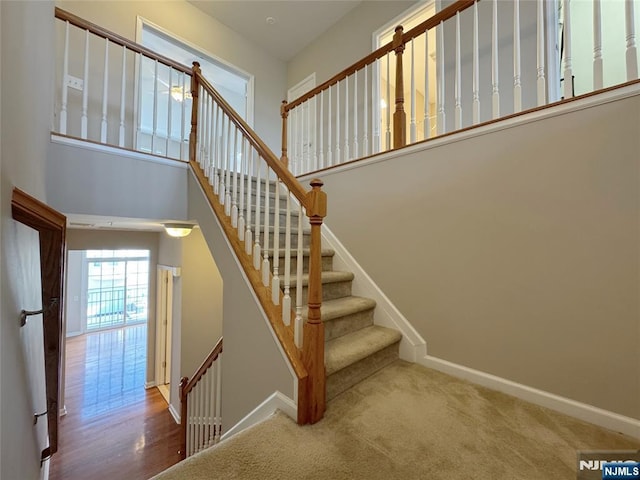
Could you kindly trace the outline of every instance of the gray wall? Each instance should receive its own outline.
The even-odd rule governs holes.
[[[34,384],[43,384],[44,377],[34,378],[35,368],[26,368],[25,359],[31,347],[42,349],[42,331],[37,332],[37,318],[27,329],[19,329],[19,311],[25,308],[39,309],[41,305],[39,266],[39,240],[36,232],[12,220],[10,202],[13,188],[17,187],[46,202],[44,174],[51,114],[51,94],[50,82],[53,70],[51,55],[43,46],[53,42],[53,3],[43,2],[0,2],[0,55],[1,61],[0,94],[1,111],[0,122],[0,154],[1,162],[0,181],[1,203],[0,242],[2,251],[0,267],[0,477],[4,479],[20,479],[29,480],[41,478],[40,452],[46,445],[45,422],[39,422],[38,427],[33,426],[33,408],[38,407],[32,396]]]
[[[322,175],[330,204],[326,223],[384,292],[426,340],[429,355],[634,418],[640,418],[639,284],[640,206],[640,95],[632,98],[503,129],[494,133],[432,145],[424,150],[347,171]]]
[[[189,214],[191,218],[197,219],[215,262],[224,280],[223,301],[223,318],[224,353],[222,387],[223,427],[226,431],[249,413],[270,395],[277,390],[293,399],[293,374],[289,369],[276,341],[253,293],[211,209],[193,176],[190,174],[188,183],[189,189]]]
[[[136,30],[136,19],[138,15],[169,31],[193,44],[255,76],[254,126],[257,132],[272,149],[280,148],[280,124],[273,119],[279,119],[280,103],[286,94],[286,66],[283,62],[270,55],[258,45],[254,44],[184,0],[172,1],[60,1],[55,3],[60,7],[134,41]],[[57,103],[61,102],[56,95]],[[99,86],[103,82],[98,80]]]

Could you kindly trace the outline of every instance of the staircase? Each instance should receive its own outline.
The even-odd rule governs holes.
[[[327,380],[327,390],[326,399],[330,400],[380,369],[398,359],[399,343],[402,337],[398,331],[375,325],[374,321],[375,301],[371,299],[352,295],[352,282],[355,275],[351,272],[334,270],[333,265],[334,250],[323,248],[321,252],[322,260],[322,295],[321,318],[324,325],[325,337],[325,364]],[[302,318],[307,321],[307,308],[310,229],[303,230]],[[292,308],[296,309],[297,261],[296,252],[292,250],[290,259]],[[283,275],[285,267],[284,251],[279,251],[278,270]],[[275,203],[275,193],[270,193],[271,205]],[[275,207],[270,208],[272,222],[275,214]],[[281,209],[285,207],[286,199],[281,199]],[[270,248],[269,255],[272,259],[274,251]],[[293,230],[294,238],[297,238],[297,230]],[[255,188],[252,192],[255,198]],[[291,223],[297,224],[297,219]]]

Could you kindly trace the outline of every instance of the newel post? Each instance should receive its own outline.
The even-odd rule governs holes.
[[[282,152],[281,161],[288,170],[288,147],[287,149],[288,139],[287,122],[288,116],[287,101],[283,99],[281,106],[282,128]]]
[[[198,111],[199,103],[198,99],[199,95],[199,75],[201,75],[200,65],[199,62],[193,62],[191,81],[192,109],[191,116],[191,130],[189,140],[189,159],[193,162],[197,161],[197,136]]]
[[[311,234],[308,293],[308,320],[304,327],[302,359],[310,377],[307,383],[309,404],[309,423],[315,423],[323,417],[326,401],[326,380],[324,360],[324,325],[321,319],[322,286],[321,279],[321,228],[327,209],[327,200],[326,193],[321,190],[323,183],[320,179],[313,179],[310,183],[312,190],[307,193],[306,213],[310,220],[311,228]]]
[[[395,97],[395,109],[393,117],[393,134],[394,138],[393,143],[393,148],[400,148],[406,146],[406,114],[404,110],[404,94],[403,71],[403,64],[402,59],[405,46],[403,39],[403,26],[396,27],[393,39],[393,48],[396,54],[396,74]]]
[[[181,378],[179,385],[179,389],[181,404],[181,414],[180,421],[181,429],[180,448],[179,452],[181,456],[181,460],[186,458],[187,423],[188,422],[187,399],[187,394],[186,389],[188,382],[188,377],[185,376]]]

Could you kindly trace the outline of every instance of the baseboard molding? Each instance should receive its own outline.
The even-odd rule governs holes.
[[[587,404],[518,383],[441,359],[427,355],[419,359],[417,363],[428,367],[513,396],[537,405],[542,406],[593,424],[640,439],[640,420],[628,417]]]
[[[294,420],[297,418],[297,406],[290,398],[278,391],[276,391],[266,399],[258,406],[229,430],[222,434],[221,440],[224,440],[246,429],[263,421],[275,413],[276,410],[280,410]]]
[[[323,225],[322,233],[323,237],[323,245],[334,250],[335,254],[333,260],[335,269],[350,271],[355,275],[352,285],[352,293],[357,296],[367,297],[376,301],[376,308],[374,314],[374,324],[398,330],[402,333],[402,339],[400,345],[400,358],[410,362],[416,362],[427,354],[426,347],[426,342],[365,271],[328,227]]]
[[[170,403],[168,409],[173,418],[176,423],[177,424],[181,424],[181,417],[180,413],[175,409],[175,407],[171,404]]]
[[[66,404],[62,406],[62,407],[59,411],[59,416],[61,417],[67,415],[68,411],[67,412]]]
[[[151,381],[149,382],[145,382],[144,387],[146,389],[148,389],[153,388],[157,386],[155,381]]]

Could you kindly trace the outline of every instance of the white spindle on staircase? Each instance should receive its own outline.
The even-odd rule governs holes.
[[[180,139],[180,158],[185,160],[185,147],[189,147],[185,142],[185,136],[186,112],[186,76],[183,72],[182,77],[182,91],[181,114],[181,120]]]
[[[498,44],[498,11],[497,0],[493,0],[492,31],[492,55],[491,59],[492,65],[492,72],[491,76],[492,82],[492,118],[494,119],[499,118],[500,114],[499,74],[499,64],[498,57],[499,59]]]
[[[248,143],[248,155],[247,159],[248,171],[247,175],[246,204],[246,229],[244,238],[245,246],[245,253],[251,256],[253,243],[253,236],[251,228],[252,195],[253,190],[252,186],[254,170],[254,151],[252,145]]]
[[[212,101],[209,114],[210,122],[209,135],[208,133],[207,140],[210,160],[209,167],[206,171],[206,176],[207,174],[209,184],[215,189],[215,179],[217,155],[215,147],[216,116],[217,114],[217,103]]]
[[[593,36],[594,40],[593,77],[593,86],[594,90],[602,89],[604,82],[602,47],[602,31],[601,4],[600,0],[593,0]],[[570,39],[571,35],[569,34],[571,25],[570,18],[570,0],[565,0],[565,28],[567,32],[566,38]],[[567,81],[573,77],[567,77],[567,68],[565,67],[564,79],[565,85],[565,98],[573,96],[572,91],[567,90]],[[569,64],[569,68],[571,68],[571,53],[570,44],[567,44],[565,39],[565,58],[568,58]]]
[[[625,0],[625,22],[626,44],[626,61],[627,81],[638,79],[638,63],[636,41],[635,25],[634,8],[635,10],[634,1],[636,0]]]
[[[227,150],[227,155],[225,161],[225,170],[226,174],[225,183],[225,199],[224,203],[225,209],[225,214],[230,217],[231,213],[231,198],[232,192],[231,173],[233,162],[233,144],[234,132],[236,128],[235,124],[228,117],[228,124]]]
[[[302,237],[303,225],[302,221],[303,217],[303,209],[301,205],[298,211],[298,225],[297,229],[298,233],[297,239],[296,278],[296,314],[294,326],[294,340],[295,344],[298,348],[302,348],[303,332],[302,303],[303,283],[302,279],[303,269],[303,241]]]
[[[358,158],[359,156],[358,152],[359,148],[358,135],[358,70],[354,74],[354,85],[353,108],[353,139],[352,158]],[[366,72],[366,65],[365,70]]]
[[[345,77],[345,105],[344,112],[345,110],[344,133],[344,150],[343,155],[344,161],[348,161],[350,158],[349,135],[349,107],[350,103],[349,92],[349,77]]]
[[[363,142],[362,140],[363,148],[363,156],[368,156],[369,152],[369,145],[368,128],[369,120],[368,107],[369,103],[368,90],[368,72],[369,66],[364,67],[364,85],[363,110]]]
[[[122,57],[121,80],[120,114],[119,129],[118,142],[118,146],[124,147],[125,143],[125,109],[126,87],[126,68],[127,50],[124,45],[122,48]]]
[[[221,152],[220,132],[222,119],[221,116],[221,108],[215,103],[213,121],[213,130],[212,135],[213,139],[214,169],[213,175],[209,182],[213,185],[214,194],[219,195],[220,169]]]
[[[321,169],[325,167],[324,148],[324,89],[320,94],[320,111],[319,116],[320,120],[319,129],[319,141],[317,142],[319,150],[319,166]]]
[[[167,96],[167,133],[165,150],[167,155],[169,155],[172,136],[172,109],[173,105],[171,93],[171,87],[173,84],[173,68],[169,66],[169,81],[168,79],[169,90]],[[207,148],[207,152],[209,152],[211,128],[210,127],[212,102],[210,100],[207,105],[207,119],[209,127],[208,126],[205,138]],[[205,171],[208,171],[211,160],[210,155],[208,155]]]
[[[156,143],[157,139],[158,112],[159,90],[158,86],[159,78],[158,72],[159,64],[158,60],[154,60],[154,81],[153,104],[153,128],[151,146],[152,144],[152,153],[156,153],[157,149]],[[199,111],[202,112],[202,110]]]
[[[537,0],[537,84],[537,102],[538,106],[544,105],[546,102],[546,91],[545,68],[545,51],[546,45],[544,15],[544,0]]]
[[[431,127],[430,104],[430,72],[429,39],[429,31],[426,31],[424,35],[424,47],[425,51],[424,62],[424,108],[423,131],[423,136],[425,140],[431,137]]]
[[[202,110],[199,110],[200,118],[200,122],[202,125],[200,139],[198,145],[200,152],[200,166],[206,171],[210,160],[209,155],[209,136],[211,131],[210,118],[212,102],[207,92],[203,90],[202,106]]]
[[[238,177],[239,171],[242,167],[238,164],[240,159],[238,154],[239,150],[239,132],[237,128],[235,128],[233,156],[233,185],[231,213],[231,218],[232,226],[237,229],[238,227],[238,218],[239,214],[238,209]]]
[[[381,71],[381,59],[376,60],[375,68],[372,69],[372,80],[371,111],[375,118],[372,118],[371,132],[372,136],[371,145],[371,155],[380,152],[381,120],[381,116],[380,112],[381,108],[380,101],[382,94],[380,86],[380,75],[374,73]],[[374,96],[373,91],[378,94]]]
[[[216,431],[215,438],[215,443],[218,443],[220,440],[222,427],[221,406],[221,395],[222,365],[222,358],[224,354],[220,353],[217,360],[217,364],[215,372],[216,383],[215,404]]]
[[[273,277],[271,285],[272,293],[272,301],[274,305],[280,305],[280,278],[279,273],[280,251],[279,239],[280,227],[280,188],[279,183],[277,180],[274,185],[275,195],[274,205],[275,207],[274,218],[273,241]]]
[[[187,425],[187,439],[186,456],[191,456],[193,453],[194,436],[193,419],[194,394],[187,396],[187,409],[188,415],[185,421]]]
[[[436,82],[437,90],[437,130],[438,134],[442,134],[446,133],[446,127],[445,123],[446,119],[445,110],[445,86],[444,53],[444,22],[441,22],[437,28],[436,57],[438,64],[436,71],[437,78]],[[437,0],[437,4],[441,3]]]
[[[570,8],[571,10],[570,0],[564,0],[563,11],[564,18],[563,21],[564,57],[564,99],[571,98],[573,94],[572,47],[571,34],[571,23]],[[596,51],[600,51],[600,62],[601,60],[601,39],[600,18],[594,18],[594,74],[596,67]],[[596,9],[595,5],[599,0],[594,0],[594,14]],[[599,47],[595,46],[600,43]]]
[[[291,322],[291,299],[290,295],[291,273],[291,204],[290,199],[291,195],[288,189],[285,189],[286,197],[285,237],[284,264],[284,287],[282,309],[282,317],[284,325],[289,326]],[[302,235],[302,232],[298,231],[298,236]]]
[[[264,287],[269,287],[270,262],[269,257],[269,237],[270,213],[270,168],[268,165],[266,168],[264,191],[264,222],[263,244],[262,279]]]
[[[456,131],[457,130],[462,128],[462,115],[461,92],[461,85],[462,81],[461,74],[461,43],[460,20],[460,15],[458,11],[456,14],[456,32],[455,67],[454,97],[455,107],[454,123]]]
[[[415,50],[414,39],[412,39],[410,53],[411,51],[410,62],[410,90],[411,94],[410,105],[410,142],[415,143],[417,139],[416,112],[416,97],[415,74]]]
[[[332,115],[332,85],[328,89],[328,120],[327,137],[328,141],[327,150],[327,166],[333,166],[333,158],[332,135],[332,126],[333,122]]]
[[[334,164],[337,164],[341,163],[340,144],[340,82],[337,82],[336,85],[336,144],[336,149],[334,159]]]
[[[241,149],[240,172],[239,209],[239,215],[237,227],[239,239],[240,241],[244,241],[245,237],[245,229],[246,227],[244,214],[245,206],[245,172],[247,168],[247,149],[248,141],[243,136]]]
[[[479,35],[478,12],[478,1],[475,1],[473,9],[473,60],[472,67],[473,71],[472,78],[472,121],[474,125],[480,122],[480,111],[479,78]]]
[[[521,57],[520,34],[520,0],[514,0],[514,26],[513,35],[514,39],[513,50],[514,74],[514,113],[520,112],[522,109],[522,99],[521,76]]]
[[[63,64],[62,87],[62,93],[61,108],[59,122],[59,129],[61,134],[67,134],[67,115],[68,93],[68,76],[69,38],[69,28],[70,26],[69,21],[65,21],[65,38],[64,45]]]
[[[386,54],[386,59],[386,100],[386,135],[385,137],[386,143],[385,147],[387,151],[391,149],[391,110],[393,102],[391,100],[391,76],[390,72],[391,58],[390,54]]]
[[[82,108],[81,119],[81,139],[87,139],[88,129],[88,99],[89,77],[89,31],[85,30],[85,35],[84,68],[83,85]]]

